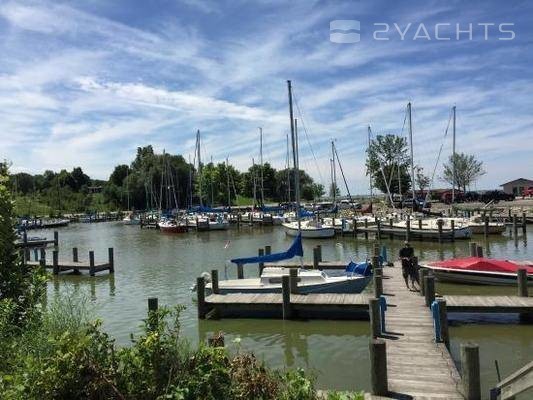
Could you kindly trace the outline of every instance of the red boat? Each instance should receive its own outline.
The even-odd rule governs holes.
[[[467,257],[435,262],[431,262],[420,266],[432,270],[437,280],[460,283],[494,285],[516,285],[518,269],[525,269],[528,277],[528,285],[533,286],[533,262],[529,261],[517,261],[499,260],[476,257]]]

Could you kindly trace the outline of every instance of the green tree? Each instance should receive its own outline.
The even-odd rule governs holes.
[[[115,185],[116,186],[123,186],[124,183],[126,178],[130,172],[130,169],[128,165],[122,164],[116,166],[113,171],[109,178],[109,182]]]
[[[4,313],[7,308],[10,312],[7,317],[14,326],[23,324],[30,318],[35,306],[44,292],[45,284],[45,276],[43,271],[25,265],[15,245],[16,239],[14,227],[14,213],[12,197],[7,185],[9,180],[8,169],[6,163],[0,163],[0,307]],[[6,318],[5,313],[1,318]]]
[[[486,173],[483,167],[483,162],[476,159],[474,155],[470,155],[463,153],[456,153],[455,156],[450,156],[448,162],[444,165],[444,169],[442,179],[451,185],[453,185],[465,191],[467,187],[472,185],[479,178]],[[453,175],[454,166],[454,159],[455,161],[455,180]]]
[[[392,194],[400,193],[400,187],[403,194],[411,188],[411,181],[409,173],[410,158],[408,154],[408,148],[406,139],[402,137],[390,134],[386,135],[379,135],[371,141],[369,148],[367,150],[367,162],[366,160],[367,175],[370,175],[374,186],[384,193],[387,193],[387,184]]]
[[[415,168],[415,181],[418,188],[416,189],[422,192],[427,189],[429,188],[430,180],[430,178],[426,175],[425,175],[423,171],[423,167],[417,166]]]

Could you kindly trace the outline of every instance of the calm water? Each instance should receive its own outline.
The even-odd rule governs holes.
[[[195,343],[216,331],[224,331],[228,346],[252,351],[273,367],[303,367],[314,372],[321,387],[341,389],[369,389],[369,364],[368,353],[369,331],[368,321],[291,321],[242,319],[238,320],[198,321],[190,287],[201,272],[217,268],[220,276],[236,277],[236,270],[226,261],[232,257],[257,254],[257,248],[271,244],[273,251],[285,250],[291,242],[279,227],[252,228],[248,227],[235,228],[224,232],[206,232],[172,236],[117,223],[75,224],[60,230],[60,258],[71,258],[71,247],[79,247],[80,259],[87,259],[89,249],[94,250],[97,261],[106,259],[108,246],[115,249],[115,276],[104,274],[95,278],[65,275],[51,279],[49,286],[49,297],[68,292],[82,293],[91,299],[96,313],[104,322],[104,328],[115,337],[120,344],[128,344],[130,332],[138,332],[141,320],[146,316],[147,297],[158,297],[160,304],[172,305],[183,304],[187,307],[182,316],[183,333]],[[518,325],[515,317],[460,316],[452,318],[450,331],[453,357],[458,358],[460,342],[473,341],[480,345],[484,394],[488,395],[488,390],[496,381],[494,359],[499,360],[501,372],[504,376],[530,361],[533,350],[533,325]],[[305,258],[312,259],[312,247],[320,243],[323,248],[323,259],[330,260],[362,259],[371,251],[374,241],[349,237],[320,241],[304,241]],[[482,236],[473,238],[485,246],[485,255],[511,259],[533,259],[533,250],[521,236],[516,240],[506,235],[492,238],[485,244]],[[424,260],[468,255],[468,242],[445,244],[413,242],[417,255]],[[438,293],[490,294],[515,293],[514,288],[496,288],[438,284]],[[402,240],[384,240],[390,257],[397,254]],[[256,277],[257,267],[252,264],[244,274]],[[529,238],[533,237],[533,228],[528,226]],[[51,236],[51,231],[35,233]],[[240,344],[232,342],[240,337]]]

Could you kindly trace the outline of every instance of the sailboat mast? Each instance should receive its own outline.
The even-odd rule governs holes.
[[[229,165],[228,158],[226,158],[226,180],[227,190],[228,208],[232,207],[231,206],[231,198],[230,189],[229,170]]]
[[[199,201],[200,207],[203,207],[202,192],[202,171],[201,156],[201,152],[200,131],[198,130],[197,129],[196,146],[197,155],[198,163],[199,186]]]
[[[452,172],[453,176],[452,183],[452,203],[454,203],[455,197],[456,175],[456,107],[454,104],[453,109],[453,130],[452,151]]]
[[[192,167],[190,153],[189,156],[189,198],[189,207],[192,208],[193,206],[193,197],[192,178]]]
[[[130,209],[130,202],[129,185],[129,165],[127,168],[126,184],[127,198],[127,206],[128,212]]]
[[[264,206],[264,185],[263,164],[263,138],[262,127],[259,127],[260,137],[260,165],[261,171],[260,170],[261,199],[261,206]]]
[[[412,197],[412,210],[415,211],[416,204],[415,203],[416,196],[415,194],[415,190],[414,167],[413,145],[412,132],[412,119],[411,102],[409,102],[407,106],[408,108],[409,131],[410,148],[411,166],[411,175]]]
[[[253,157],[252,160],[252,173],[253,191],[253,203],[252,210],[255,211],[256,199],[256,180],[255,165],[255,161]]]
[[[291,182],[290,175],[290,159],[289,140],[289,136],[287,133],[286,138],[286,153],[287,151],[286,157],[287,177],[287,188],[288,202],[290,205],[291,199],[291,194],[290,196],[291,191],[291,187],[290,180]]]
[[[290,79],[287,82],[288,89],[289,111],[290,116],[291,138],[293,154],[295,187],[296,212],[296,216],[298,224],[299,231],[301,231],[300,208],[300,202],[299,179],[299,170],[297,152],[297,147],[295,127],[297,123],[293,117],[292,89]]]
[[[336,179],[336,168],[335,153],[335,149],[334,142],[332,139],[331,143],[332,159],[331,161],[332,163],[331,169],[332,167],[332,177],[333,197],[333,203],[335,206],[336,202],[337,182]]]
[[[373,202],[373,190],[372,179],[372,175],[369,170],[369,181],[370,199],[370,204],[374,203]],[[370,124],[367,129],[368,135],[368,148],[370,151],[371,141],[371,129]]]

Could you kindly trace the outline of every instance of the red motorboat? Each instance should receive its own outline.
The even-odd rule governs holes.
[[[517,261],[499,260],[476,257],[468,257],[466,258],[459,258],[422,264],[421,267],[432,270],[438,280],[459,283],[494,285],[516,285],[518,269],[525,269],[528,277],[528,285],[533,286],[533,262],[529,261]]]

